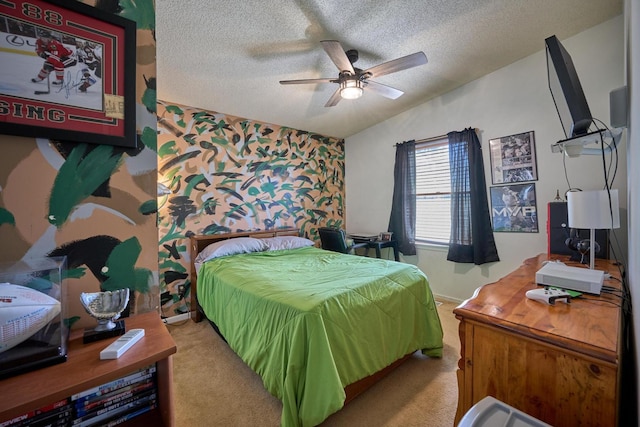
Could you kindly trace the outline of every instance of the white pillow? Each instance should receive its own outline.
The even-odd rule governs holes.
[[[316,244],[314,242],[308,239],[300,237],[292,236],[279,236],[275,237],[262,239],[265,243],[269,251],[289,249],[293,249],[310,246],[314,246]]]
[[[198,271],[201,264],[211,259],[224,256],[245,253],[263,251],[267,249],[267,245],[260,239],[249,237],[238,237],[213,243],[204,248],[196,257],[194,264]]]

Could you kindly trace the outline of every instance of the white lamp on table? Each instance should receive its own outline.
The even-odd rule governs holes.
[[[590,262],[590,269],[594,270],[595,248],[595,229],[614,229],[620,227],[618,189],[583,191],[569,192],[567,196],[568,208],[568,224],[570,228],[585,229],[590,229],[590,244],[589,248]]]

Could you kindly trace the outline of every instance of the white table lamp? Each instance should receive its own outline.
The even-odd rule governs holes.
[[[590,265],[590,269],[594,269],[595,250],[595,229],[614,229],[620,227],[618,189],[609,189],[611,190],[581,191],[570,192],[567,194],[568,210],[568,224],[570,228],[585,229],[590,229],[590,244],[589,249]]]

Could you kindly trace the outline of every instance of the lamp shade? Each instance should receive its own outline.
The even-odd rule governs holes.
[[[612,229],[620,227],[618,189],[612,189],[607,192],[606,190],[584,191],[570,192],[567,194],[568,210],[568,224],[570,228],[587,229]]]

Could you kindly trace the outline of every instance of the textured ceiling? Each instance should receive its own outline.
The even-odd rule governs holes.
[[[356,1],[314,0],[248,0],[242,1],[156,0],[157,73],[159,99],[288,127],[344,138],[520,59],[544,49],[544,38],[555,34],[562,40],[623,13],[623,0],[364,0]],[[337,69],[320,45],[320,40],[339,40],[345,49],[357,49],[361,56],[355,65],[362,69],[422,50],[429,60],[426,65],[379,77],[374,80],[406,92],[395,101],[367,91],[358,100],[343,100],[335,107],[323,107],[338,85],[331,83],[312,85],[279,85],[280,80],[337,77]]]

